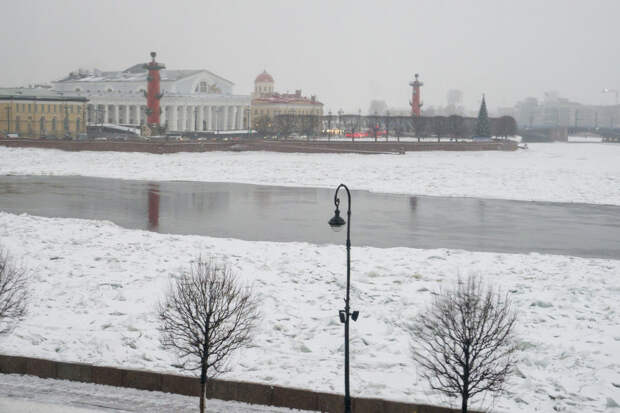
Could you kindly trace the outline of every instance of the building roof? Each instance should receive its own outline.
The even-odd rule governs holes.
[[[263,72],[256,77],[255,82],[256,83],[263,82],[267,82],[274,83],[274,81],[273,77],[264,70]]]
[[[85,102],[89,100],[82,96],[68,95],[61,92],[55,91],[49,88],[0,88],[0,99],[7,100],[33,100],[56,101],[76,101]]]
[[[313,96],[310,98],[301,95],[301,91],[298,91],[298,93],[292,94],[283,94],[275,93],[270,96],[261,97],[253,99],[252,104],[296,104],[319,105],[323,105],[323,103],[319,101]]]
[[[95,69],[91,71],[83,69],[79,69],[70,73],[68,76],[58,81],[59,83],[66,82],[146,82],[148,74],[148,70],[143,63],[138,63],[122,71],[102,71]],[[202,72],[206,72],[213,76],[231,84],[232,82],[207,70],[174,70],[162,69],[160,72],[160,77],[162,81],[176,81]]]

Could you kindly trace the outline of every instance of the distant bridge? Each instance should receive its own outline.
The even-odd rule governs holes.
[[[537,142],[568,141],[568,136],[600,137],[605,142],[620,142],[620,128],[586,127],[534,127],[530,128],[519,129],[519,135],[522,136],[524,142]]]

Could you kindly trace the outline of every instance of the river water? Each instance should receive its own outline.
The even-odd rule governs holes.
[[[66,176],[1,176],[0,181],[0,210],[41,216],[108,220],[127,228],[179,234],[194,234],[262,241],[303,241],[313,243],[344,243],[345,232],[334,233],[327,224],[334,211],[334,189],[280,187],[230,183],[183,182],[174,181],[154,182]],[[453,248],[471,250],[521,253],[533,252],[620,259],[620,207],[615,206],[462,198],[412,196],[352,191],[351,241],[354,246],[437,248]],[[346,218],[346,193],[341,191],[342,215]]]

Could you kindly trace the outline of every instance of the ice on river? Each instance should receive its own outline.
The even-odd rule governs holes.
[[[226,152],[182,153],[162,155],[139,153],[101,152],[68,152],[55,150],[0,147],[0,174],[37,175],[78,175],[127,179],[154,180],[176,180],[247,183],[272,185],[326,187],[334,188],[343,181],[352,189],[364,189],[378,192],[423,195],[453,196],[607,204],[620,205],[620,145],[597,143],[541,143],[529,145],[529,149],[512,152],[485,151],[457,152],[446,151],[412,152],[402,155],[313,154],[259,152]]]
[[[345,255],[344,246],[297,243],[254,242],[198,236],[183,236],[124,229],[108,222],[71,219],[56,219],[0,213],[0,241],[31,270],[32,297],[29,315],[14,333],[0,340],[2,353],[174,372],[175,357],[160,348],[155,307],[172,278],[200,254],[228,260],[239,275],[255,289],[263,315],[253,347],[237,354],[226,377],[331,392],[343,392],[343,329],[336,312],[342,307],[345,284]],[[520,353],[517,374],[512,378],[507,395],[495,401],[496,410],[508,412],[565,410],[605,411],[608,400],[620,401],[620,318],[618,313],[620,294],[620,261],[534,254],[500,254],[441,249],[423,250],[404,248],[381,249],[352,246],[352,306],[362,312],[358,321],[352,324],[352,392],[356,395],[439,404],[449,403],[418,378],[409,350],[408,324],[441,286],[453,283],[458,275],[479,274],[512,294],[519,318]]]

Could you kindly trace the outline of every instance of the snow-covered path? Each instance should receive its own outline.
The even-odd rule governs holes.
[[[170,413],[181,413],[194,412],[198,410],[198,398],[159,392],[146,391],[93,384],[46,379],[30,376],[0,374],[0,413],[78,413],[131,412],[149,413],[153,412]],[[291,413],[302,411],[289,409],[255,405],[211,399],[206,402],[206,412],[211,413]]]
[[[566,202],[576,202],[620,205],[620,145],[596,143],[551,143],[547,144],[531,144],[530,149],[513,152],[484,151],[480,152],[413,152],[402,155],[308,154],[257,152],[226,152],[184,153],[160,155],[139,153],[101,152],[67,152],[55,150],[0,147],[0,174],[37,175],[78,175],[127,179],[156,180],[178,180],[249,183],[272,185],[324,187],[334,188],[343,181],[352,189],[364,189],[378,192],[423,195],[457,196]]]
[[[13,334],[0,341],[3,353],[153,370],[177,372],[173,355],[160,349],[155,308],[171,278],[200,254],[228,260],[239,275],[254,286],[263,316],[254,347],[238,354],[227,378],[277,384],[328,392],[342,392],[342,327],[337,318],[344,291],[345,252],[343,246],[296,243],[253,242],[195,236],[178,236],[123,229],[108,222],[46,218],[0,213],[0,241],[32,271],[33,297],[28,317]],[[443,284],[453,284],[458,274],[478,273],[511,294],[519,315],[520,361],[507,396],[496,402],[497,411],[512,412],[577,408],[582,411],[605,411],[606,399],[620,400],[620,317],[617,309],[620,296],[620,261],[534,254],[522,255],[445,250],[357,248],[352,249],[352,305],[362,313],[352,328],[352,393],[357,395],[436,404],[447,403],[417,377],[409,349],[409,323]]]

